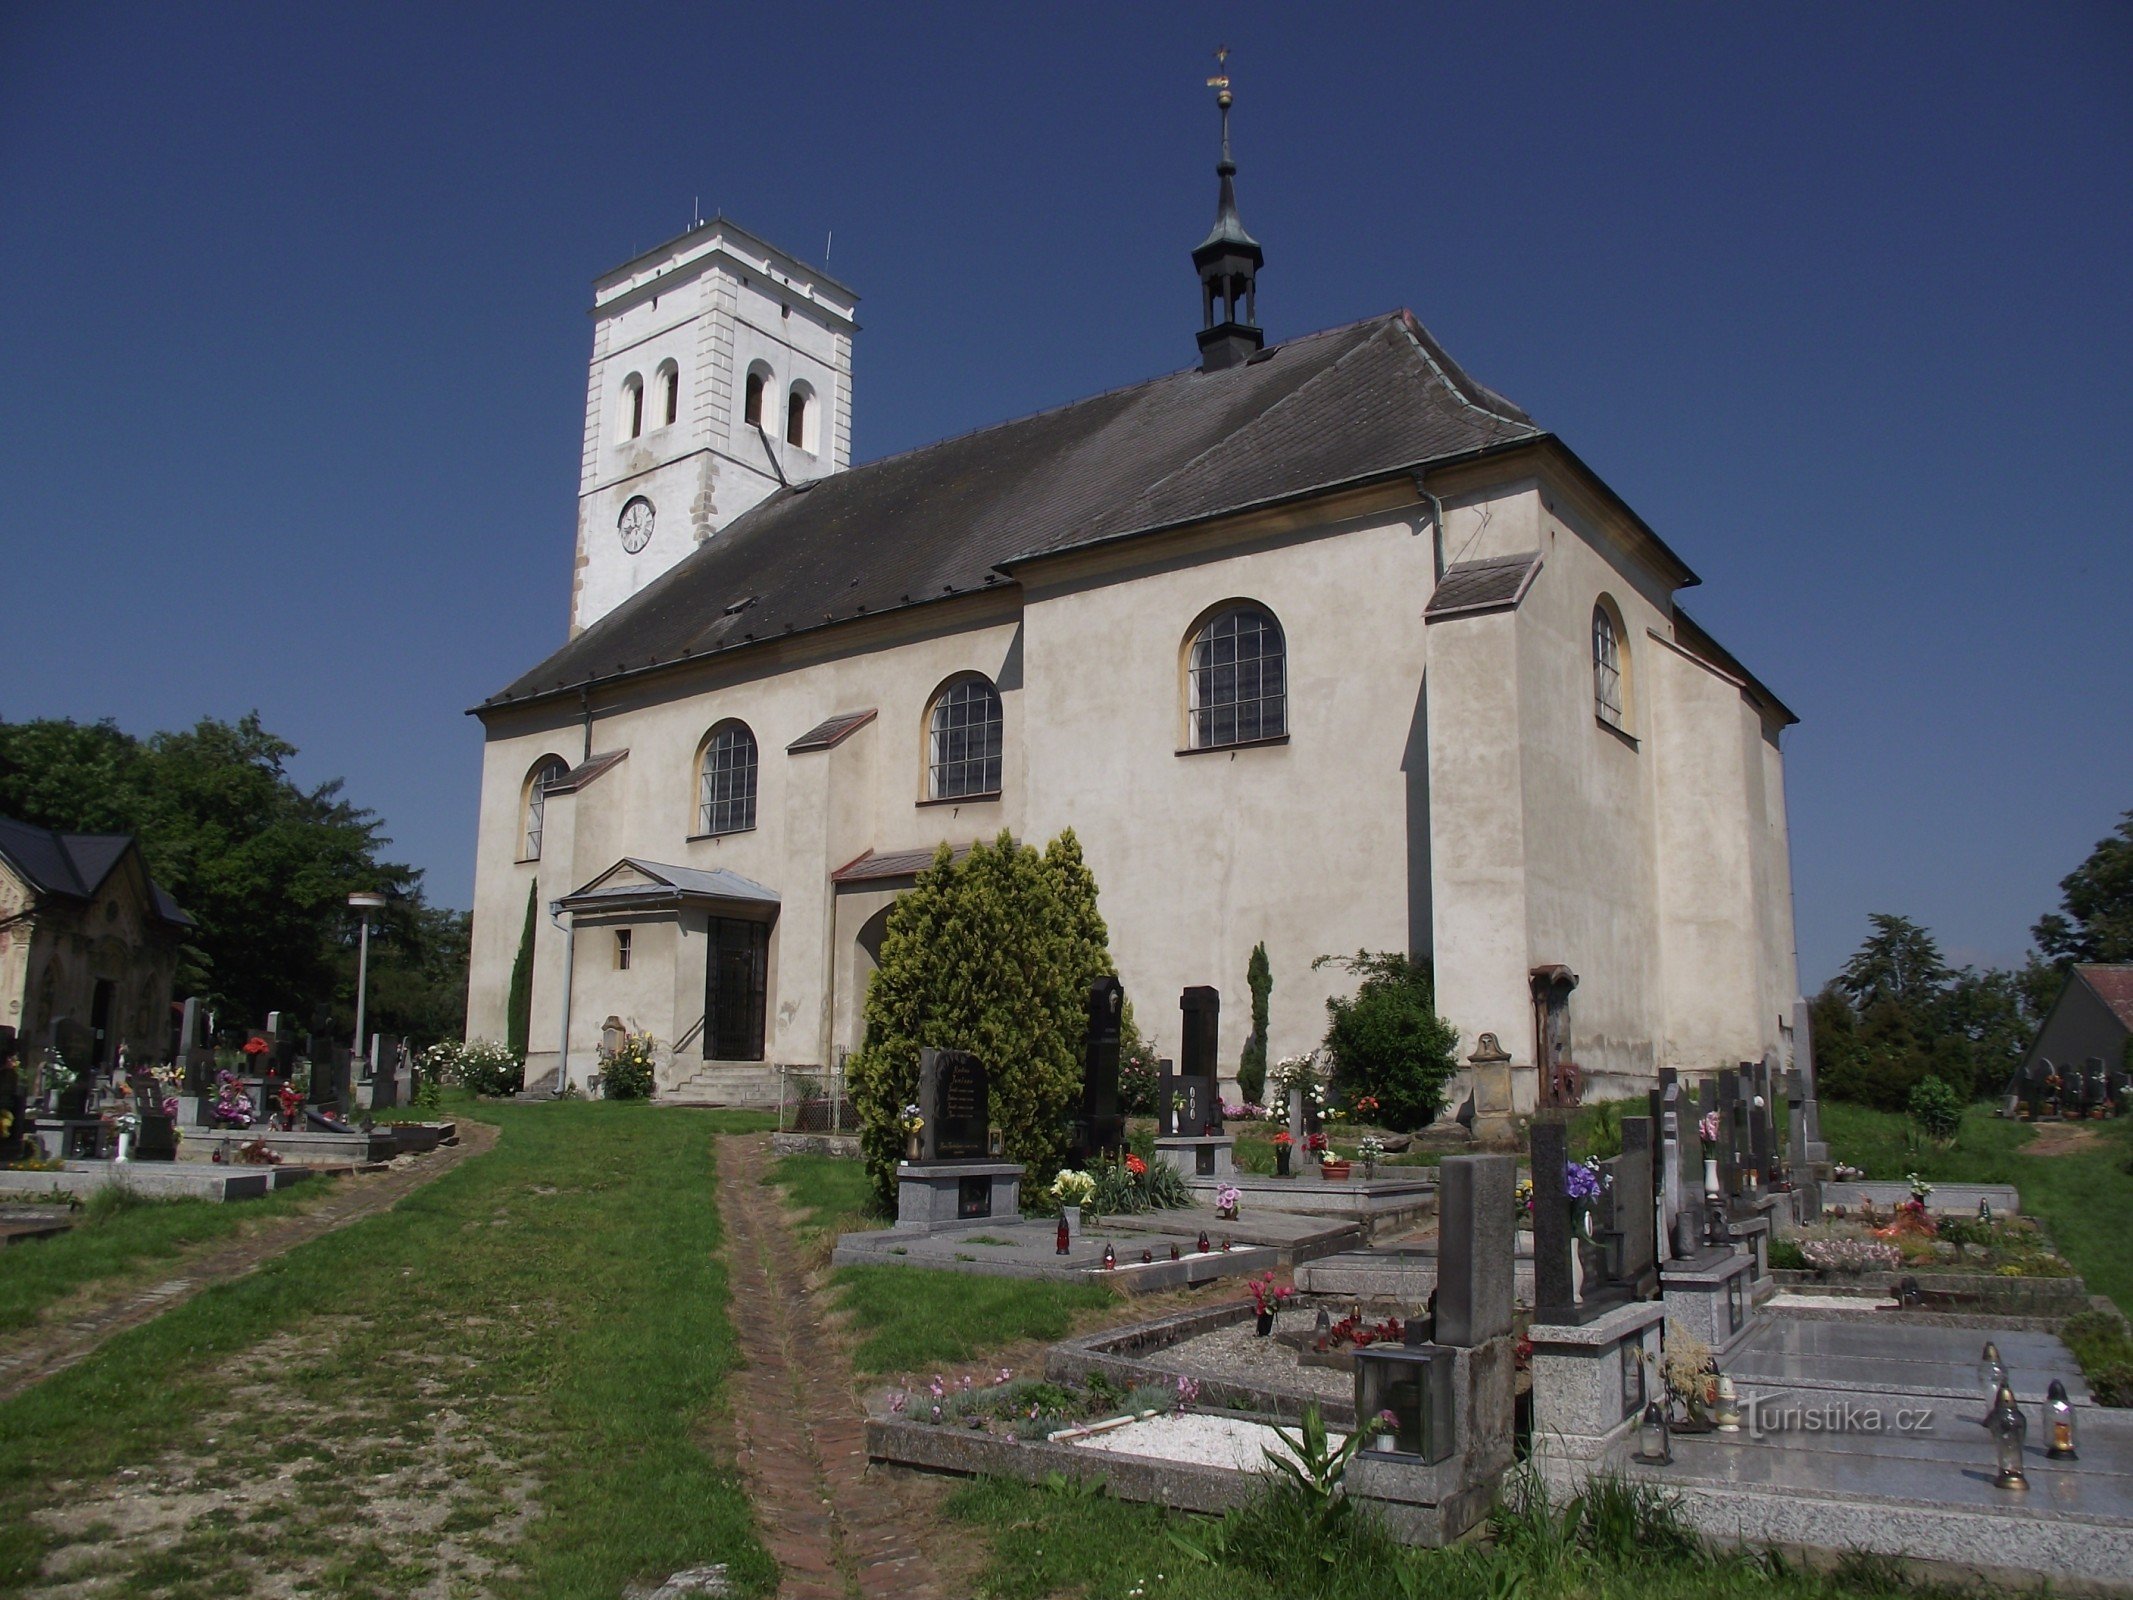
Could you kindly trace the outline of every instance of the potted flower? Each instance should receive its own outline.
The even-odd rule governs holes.
[[[907,1159],[911,1161],[919,1161],[922,1148],[920,1134],[926,1123],[916,1103],[907,1103],[902,1109],[898,1119],[898,1127],[905,1134]]]
[[[1532,1212],[1533,1206],[1533,1185],[1530,1178],[1521,1178],[1514,1187],[1514,1252],[1530,1259],[1534,1251]]]
[[[1376,1096],[1366,1094],[1357,1098],[1353,1103],[1352,1110],[1355,1119],[1360,1122],[1370,1121],[1375,1118],[1380,1109],[1380,1103]]]
[[[1277,1176],[1288,1178],[1291,1174],[1291,1166],[1294,1138],[1285,1128],[1275,1134],[1273,1141],[1276,1156]]]
[[[1347,1159],[1340,1157],[1323,1134],[1312,1135],[1314,1150],[1319,1159],[1322,1178],[1328,1181],[1348,1181],[1351,1171],[1351,1164]]]
[[[1215,1208],[1217,1217],[1224,1220],[1233,1220],[1237,1217],[1241,1198],[1240,1190],[1234,1184],[1223,1184],[1217,1187],[1215,1198]]]
[[[1092,1201],[1096,1192],[1096,1181],[1089,1172],[1065,1168],[1055,1179],[1049,1192],[1059,1205],[1071,1236],[1079,1235],[1082,1229],[1082,1208]]]
[[[1258,1277],[1247,1279],[1247,1286],[1252,1296],[1256,1318],[1256,1336],[1264,1338],[1271,1334],[1276,1314],[1281,1305],[1294,1295],[1293,1287],[1275,1285],[1274,1272],[1268,1270]]]

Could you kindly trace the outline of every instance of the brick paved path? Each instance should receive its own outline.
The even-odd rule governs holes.
[[[918,1539],[932,1521],[929,1490],[897,1474],[867,1469],[862,1408],[842,1339],[824,1324],[824,1308],[811,1296],[778,1189],[763,1182],[770,1160],[767,1135],[721,1137],[718,1147],[718,1184],[738,1345],[745,1365],[728,1380],[739,1468],[749,1486],[766,1545],[785,1573],[780,1600],[949,1600]]]
[[[114,1335],[148,1321],[213,1284],[240,1278],[287,1250],[386,1209],[407,1194],[494,1145],[499,1133],[493,1125],[463,1120],[458,1123],[458,1143],[386,1171],[308,1181],[331,1185],[331,1193],[299,1214],[278,1217],[236,1238],[182,1252],[175,1259],[176,1272],[144,1286],[136,1276],[122,1275],[91,1285],[58,1304],[39,1323],[0,1338],[0,1402],[85,1359]]]

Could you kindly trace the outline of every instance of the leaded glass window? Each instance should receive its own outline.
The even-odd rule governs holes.
[[[1287,733],[1285,642],[1279,623],[1257,607],[1239,607],[1220,614],[1204,625],[1193,641],[1189,668],[1190,734],[1192,748],[1209,748],[1280,737]]]
[[[711,835],[745,831],[755,827],[758,762],[757,744],[750,730],[741,723],[728,723],[717,730],[705,748],[700,774],[699,835]]]
[[[1596,606],[1593,616],[1593,665],[1596,714],[1600,720],[1616,728],[1624,727],[1619,644],[1613,619],[1604,606]]]
[[[1001,700],[993,684],[982,678],[965,678],[951,685],[936,698],[930,720],[930,799],[946,799],[999,793],[1002,785],[1003,722]]]

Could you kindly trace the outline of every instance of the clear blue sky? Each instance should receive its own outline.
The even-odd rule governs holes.
[[[0,9],[0,717],[111,717],[137,733],[252,709],[302,748],[299,777],[344,776],[446,903],[469,903],[480,731],[463,713],[563,638],[593,276],[716,209],[815,260],[862,292],[855,427],[862,460],[1191,363],[1196,304],[1187,254],[1212,215],[1211,46],[1232,45],[1243,216],[1269,252],[1259,307],[1274,339],[1407,305],[1476,373],[1567,438],[1705,577],[1688,607],[1801,713],[1788,756],[1802,980],[1818,984],[1883,908],[1925,920],[1960,960],[2012,962],[2062,877],[2133,802],[2133,450],[2133,8],[2117,6],[1297,6],[130,5],[20,1]]]

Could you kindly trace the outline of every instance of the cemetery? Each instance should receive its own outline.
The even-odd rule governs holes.
[[[1814,1553],[1871,1552],[2011,1583],[2112,1587],[2133,1576],[2133,1413],[2099,1401],[2057,1330],[2092,1304],[2085,1285],[2006,1185],[1838,1182],[1821,1127],[1804,1004],[1798,1068],[1749,1061],[1694,1079],[1670,1070],[1619,1118],[1619,1153],[1574,1161],[1563,1117],[1531,1118],[1514,1151],[1470,1150],[1376,1175],[1239,1171],[1200,1023],[1220,1003],[1211,990],[1185,991],[1182,1071],[1163,1062],[1153,1158],[1182,1179],[1184,1204],[1120,1212],[1093,1206],[1094,1180],[1075,1167],[1034,1195],[988,1123],[985,1065],[960,1052],[926,1050],[907,1128],[894,1226],[841,1237],[834,1261],[1110,1284],[1122,1295],[1197,1289],[1191,1307],[1115,1323],[1050,1345],[1040,1374],[885,1387],[871,1394],[866,1448],[877,1463],[1037,1483],[1089,1479],[1120,1498],[1215,1514],[1247,1503],[1318,1438],[1347,1459],[1344,1492],[1402,1541],[1435,1546],[1470,1537],[1496,1506],[1538,1484],[1561,1503],[1599,1484],[1649,1485],[1705,1540]],[[1094,1166],[1127,1142],[1115,1104],[1115,979],[1094,987],[1073,1159]],[[1290,1092],[1286,1149],[1327,1156],[1340,1113],[1326,1094]],[[2094,1116],[2086,1090],[2038,1103],[2031,1116]]]
[[[0,1039],[0,1196],[65,1194],[80,1197],[117,1183],[147,1197],[234,1200],[259,1196],[312,1177],[374,1168],[399,1156],[423,1154],[457,1138],[454,1124],[425,1115],[415,1103],[424,1078],[409,1041],[372,1034],[365,1056],[323,1034],[324,1016],[300,1035],[283,1012],[269,1013],[262,1028],[218,1033],[205,1000],[192,997],[176,1007],[169,1055],[165,1061],[133,1062],[122,1045],[108,1071],[81,1070],[74,1063],[95,1059],[96,1045],[80,1025],[63,1018],[29,1063],[11,1033]]]

